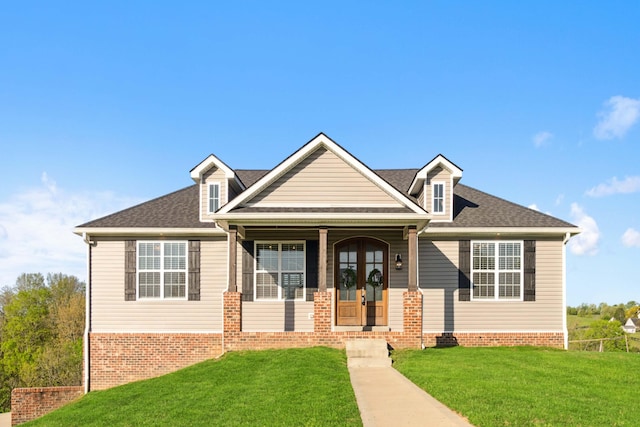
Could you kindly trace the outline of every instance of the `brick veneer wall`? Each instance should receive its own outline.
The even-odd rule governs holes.
[[[80,397],[84,394],[84,388],[81,386],[67,386],[65,387],[23,388],[14,388],[11,393],[11,417],[13,426],[38,418]]]
[[[502,346],[531,345],[564,348],[564,333],[469,333],[439,334],[422,332],[422,294],[417,291],[403,292],[403,331],[333,331],[332,304],[333,292],[314,292],[314,332],[242,332],[242,301],[240,292],[224,292],[223,334],[180,334],[90,333],[90,390],[99,390],[134,381],[162,375],[217,356],[225,351],[251,350],[321,346],[344,348],[347,340],[362,338],[383,338],[394,348],[414,348],[455,345],[470,346]]]
[[[90,390],[100,390],[138,380],[159,376],[220,355],[222,351],[222,334],[170,333],[91,333],[89,337],[90,349]]]
[[[498,333],[488,332],[480,332],[478,333],[465,333],[423,334],[423,339],[424,345],[428,347],[443,346],[453,346],[457,345],[471,347],[510,346],[539,346],[560,348],[564,348],[564,334],[561,332],[502,332]]]

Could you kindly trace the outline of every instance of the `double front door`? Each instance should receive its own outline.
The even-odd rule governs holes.
[[[387,245],[377,240],[366,238],[358,238],[345,241],[336,246],[335,253],[335,273],[334,282],[336,290],[336,325],[374,326],[387,325],[388,252]]]

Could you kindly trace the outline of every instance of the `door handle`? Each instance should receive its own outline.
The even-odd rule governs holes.
[[[364,293],[361,296],[361,303],[364,307],[366,304],[366,297]]]

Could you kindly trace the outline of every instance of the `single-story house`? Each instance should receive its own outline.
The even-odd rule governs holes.
[[[76,227],[88,247],[87,329],[85,343],[85,389],[96,390],[162,374],[234,350],[325,345],[341,348],[349,338],[384,338],[392,348],[450,345],[480,346],[523,345],[566,346],[565,244],[580,231],[575,225],[461,184],[463,170],[440,154],[418,169],[371,169],[322,132],[271,170],[234,169],[212,154],[190,171],[194,185]]]

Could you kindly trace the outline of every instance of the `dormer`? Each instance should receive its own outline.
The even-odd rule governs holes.
[[[237,176],[235,172],[224,163],[212,154],[191,170],[190,174],[192,179],[199,185],[200,211],[200,221],[213,221],[213,214],[223,206],[245,190],[244,185]]]
[[[440,154],[416,173],[409,190],[410,195],[417,198],[421,207],[432,214],[431,222],[451,222],[453,219],[453,190],[462,176],[462,170],[453,163]]]

